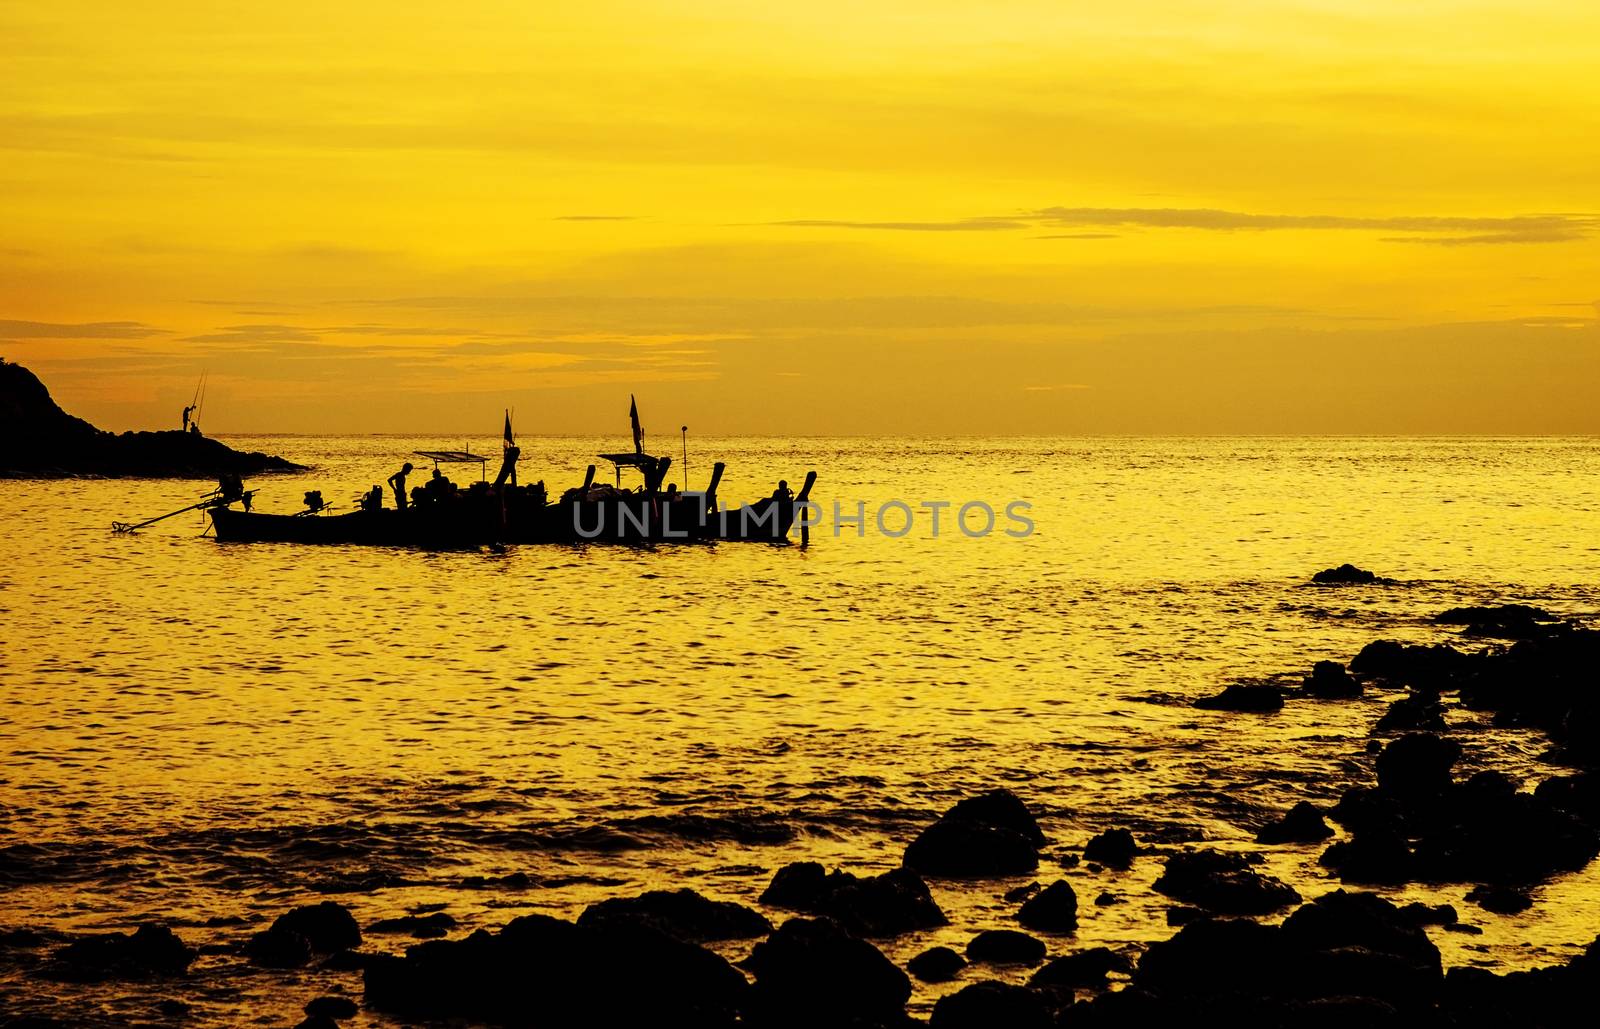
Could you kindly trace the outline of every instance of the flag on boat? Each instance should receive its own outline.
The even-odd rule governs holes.
[[[642,432],[634,396],[630,393],[630,414],[635,452],[642,455]]]
[[[508,449],[515,445],[512,429],[511,420],[508,408],[505,417],[503,441],[503,450]]]

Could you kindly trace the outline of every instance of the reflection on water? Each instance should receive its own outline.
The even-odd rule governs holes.
[[[751,903],[780,864],[804,857],[869,869],[891,866],[915,831],[962,794],[1008,784],[1040,811],[1055,853],[1075,848],[1101,827],[1126,824],[1148,840],[1246,843],[1267,815],[1299,799],[1330,800],[1364,770],[1366,733],[1388,698],[1290,706],[1274,717],[1193,711],[1187,702],[1237,678],[1306,671],[1317,658],[1346,659],[1372,638],[1441,639],[1429,616],[1455,603],[1526,600],[1581,617],[1600,609],[1600,445],[1593,440],[1289,439],[734,440],[703,441],[689,454],[694,487],[714,456],[730,462],[722,496],[750,500],[816,467],[820,503],[1027,501],[1038,530],[1030,538],[942,536],[814,533],[813,547],[521,548],[502,554],[216,545],[187,514],[125,538],[108,526],[183,506],[204,486],[170,482],[0,482],[0,742],[0,874],[10,926],[108,930],[157,916],[194,943],[230,943],[255,927],[211,923],[268,918],[318,892],[335,892],[365,921],[441,903],[470,931],[533,909],[571,916],[595,898],[669,883]],[[1490,916],[1460,903],[1465,886],[1441,890],[1485,935],[1437,935],[1449,963],[1541,965],[1594,935],[1600,887],[1588,871],[1547,886],[1524,916]],[[202,1025],[289,1014],[314,992],[303,976],[235,975],[236,957],[203,955],[195,982],[158,988],[65,987],[85,1009],[139,1015],[156,996],[183,996]],[[309,488],[344,506],[428,440],[281,437],[229,441],[318,466],[308,475],[259,479],[258,509],[292,511]],[[1160,863],[1144,860],[1127,873],[1065,872],[1087,904],[1074,947],[1165,937],[1164,902],[1148,890]],[[1010,920],[1004,882],[933,886],[953,925],[885,943],[895,960]],[[607,440],[527,440],[522,476],[564,489]],[[1468,736],[1468,760],[1540,779],[1539,737],[1497,729]],[[1312,571],[1347,559],[1401,580],[1396,586],[1322,590],[1301,585]],[[1274,848],[1273,870],[1311,896],[1327,888],[1313,848]],[[462,889],[462,879],[522,871],[530,887]],[[41,985],[0,967],[0,1000],[26,997]],[[912,1010],[925,1010],[939,991],[920,986]]]

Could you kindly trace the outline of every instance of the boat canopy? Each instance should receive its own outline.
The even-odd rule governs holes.
[[[414,455],[419,456],[433,460],[436,468],[441,464],[456,463],[480,463],[480,479],[486,478],[486,462],[490,459],[486,456],[477,455],[465,450],[458,451],[415,451]]]

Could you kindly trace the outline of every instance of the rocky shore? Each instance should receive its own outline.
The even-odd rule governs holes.
[[[258,453],[243,453],[198,433],[171,431],[109,433],[61,410],[40,380],[24,366],[0,360],[0,478],[140,477],[214,479],[223,474],[254,475],[269,472],[299,472],[305,468],[279,457]]]
[[[1456,646],[1372,641],[1347,663],[1317,662],[1298,685],[1236,684],[1194,706],[1219,719],[1269,718],[1285,705],[1342,703],[1376,690],[1402,691],[1371,731],[1369,779],[1354,782],[1331,807],[1299,802],[1259,829],[1254,847],[1158,844],[1119,828],[1080,841],[1048,840],[1023,792],[999,788],[965,798],[904,841],[901,866],[870,876],[803,861],[778,868],[754,907],[687,889],[661,890],[596,902],[571,921],[534,913],[462,935],[447,911],[425,911],[364,926],[337,901],[301,905],[216,950],[236,976],[305,970],[304,1029],[328,1029],[362,1012],[398,1024],[435,1021],[456,1024],[933,1027],[940,1029],[1164,1024],[1478,1026],[1568,1024],[1600,982],[1600,938],[1567,963],[1512,974],[1445,965],[1431,933],[1473,934],[1476,921],[1527,908],[1531,888],[1600,854],[1600,635],[1524,605],[1443,611],[1439,624],[1465,627]],[[14,928],[0,931],[0,959],[41,981],[183,983],[197,948],[154,920],[134,932],[72,936]],[[1108,897],[1079,898],[1083,871],[1160,862],[1153,890],[1166,899],[1166,926],[1153,925],[1146,945],[1115,949],[1074,945],[1076,931]],[[1549,740],[1548,776],[1530,785],[1491,769],[1456,775],[1473,729],[1442,718],[1447,698],[1502,725],[1535,728]],[[1004,892],[1016,928],[972,930],[963,948],[933,947],[899,965],[884,954],[886,940],[950,922],[933,891],[980,891],[1021,876],[1034,881]],[[1283,847],[1310,852],[1343,885],[1307,897],[1271,874],[1269,858]],[[1471,920],[1450,904],[1394,903],[1369,889],[1405,883],[1470,886]],[[907,1012],[914,982],[960,984],[939,997],[926,1024]],[[65,1017],[34,1013],[0,1025],[39,1027],[74,1024]],[[508,879],[462,882],[463,889],[513,891],[528,885]],[[386,943],[399,934],[417,941],[399,949]]]

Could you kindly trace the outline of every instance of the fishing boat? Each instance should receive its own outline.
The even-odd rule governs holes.
[[[726,466],[715,463],[710,486],[704,491],[625,490],[593,483],[594,465],[584,485],[566,492],[559,501],[549,502],[538,487],[494,486],[483,481],[444,499],[395,508],[330,513],[323,507],[290,514],[263,513],[215,500],[206,508],[219,541],[393,546],[458,549],[504,544],[663,544],[732,541],[786,543],[808,501],[817,473],[808,472],[800,493],[790,496],[782,485],[773,495],[746,505],[724,508],[719,505],[716,490]]]

